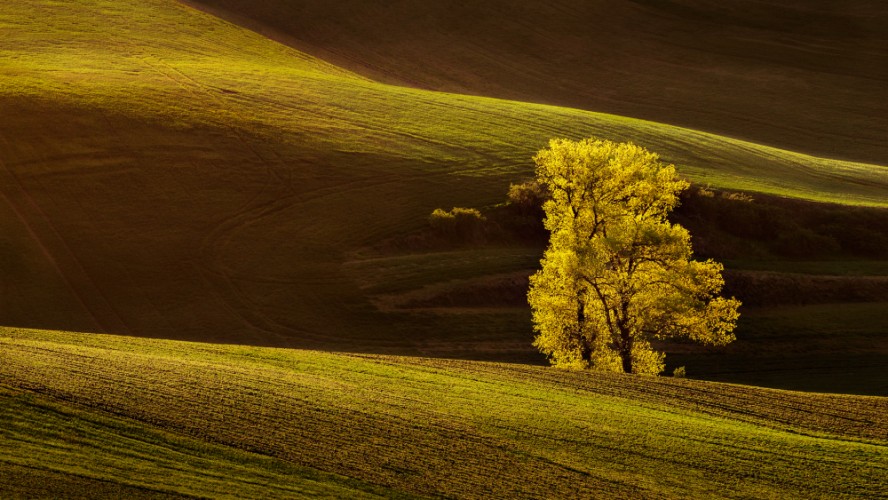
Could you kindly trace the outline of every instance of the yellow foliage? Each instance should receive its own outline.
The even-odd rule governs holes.
[[[658,156],[635,144],[589,139],[576,142],[557,138],[535,157],[539,184],[546,186],[553,196],[544,204],[546,228],[551,232],[550,244],[541,262],[542,269],[531,278],[528,296],[537,335],[534,343],[556,366],[657,375],[664,369],[664,355],[651,348],[650,339],[684,338],[707,344],[722,345],[731,342],[738,315],[739,300],[717,297],[723,285],[722,265],[713,261],[693,261],[689,232],[680,226],[669,223],[666,216],[679,204],[679,194],[689,185],[678,177],[674,166],[661,163]]]

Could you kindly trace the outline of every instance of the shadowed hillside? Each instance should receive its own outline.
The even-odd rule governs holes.
[[[378,80],[417,87],[549,103],[637,117],[701,129],[819,155],[885,163],[888,156],[888,5],[878,0],[794,0],[787,2],[684,0],[560,0],[548,2],[497,0],[484,2],[404,0],[387,2],[286,0],[188,0],[311,53]]]

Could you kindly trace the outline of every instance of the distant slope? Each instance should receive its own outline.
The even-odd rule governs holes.
[[[307,466],[331,473],[361,480],[343,484],[372,484],[414,494],[467,498],[486,497],[733,498],[823,498],[879,496],[888,477],[888,398],[806,394],[691,381],[561,371],[538,367],[395,357],[362,356],[134,339],[124,337],[0,329],[0,385],[9,406],[0,411],[0,431],[14,440],[0,442],[0,477],[23,460],[3,455],[6,446],[27,447],[15,438],[22,425],[48,424],[34,438],[54,445],[58,429],[75,426],[78,439],[60,444],[84,458],[75,466],[84,472],[98,469],[111,458],[91,453],[97,433],[136,438],[123,464],[146,460],[146,474],[168,459],[194,461],[196,466],[152,479],[170,489],[188,473],[208,483],[239,480],[226,472],[226,460],[198,465],[203,455],[239,456],[237,451],[221,451],[221,445],[250,450],[294,465],[275,465],[259,483],[272,485],[282,474]],[[44,470],[70,469],[70,455],[54,455],[49,447],[39,449]],[[241,474],[274,461],[244,456]],[[79,406],[80,410],[66,409],[44,397]],[[169,440],[184,456],[162,450]],[[17,420],[31,415],[36,408],[37,424]],[[194,439],[214,444],[199,447]]]
[[[0,325],[35,327],[247,344],[314,347],[351,352],[394,352],[456,357],[489,357],[540,361],[530,345],[532,334],[526,309],[459,312],[444,315],[385,311],[375,307],[367,287],[387,275],[367,248],[422,227],[433,208],[460,205],[480,206],[501,201],[509,183],[532,173],[531,156],[553,136],[598,136],[635,141],[663,154],[693,180],[720,186],[851,204],[888,205],[888,170],[883,166],[818,158],[670,126],[566,108],[415,90],[376,83],[171,0],[91,0],[56,2],[0,2],[0,211]],[[443,252],[395,262],[414,288],[451,279],[528,268],[539,249],[495,248]]]
[[[560,0],[547,2],[502,0],[480,2],[404,0],[373,2],[358,0],[323,2],[304,0],[188,0],[310,53],[383,81],[433,89],[547,103],[626,115],[701,129],[819,155],[881,163],[888,161],[888,8],[881,0],[795,0],[782,2],[685,0]]]

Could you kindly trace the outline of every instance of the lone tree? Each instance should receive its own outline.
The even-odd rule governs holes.
[[[531,277],[528,297],[537,334],[534,344],[555,366],[632,373],[657,374],[663,371],[665,355],[652,349],[651,339],[681,338],[721,346],[734,340],[733,332],[738,316],[739,300],[717,297],[723,285],[721,263],[693,261],[689,231],[668,221],[666,216],[679,204],[678,196],[689,184],[678,178],[674,166],[661,163],[658,156],[634,144],[588,139],[577,142],[557,138],[535,156],[538,182],[547,187],[552,197],[544,203],[545,227],[551,232],[549,245],[541,262],[542,269]]]

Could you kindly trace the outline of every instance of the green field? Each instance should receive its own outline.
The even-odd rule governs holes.
[[[127,337],[6,329],[0,331],[3,360],[0,369],[5,426],[0,454],[0,477],[16,479],[13,472],[26,466],[73,488],[90,481],[103,481],[107,492],[151,483],[160,491],[218,495],[220,477],[232,483],[223,496],[326,494],[351,496],[358,493],[437,495],[461,497],[649,497],[824,498],[879,496],[888,480],[888,428],[883,417],[888,408],[885,398],[809,394],[691,381],[569,372],[528,366],[401,357],[332,354],[319,352],[133,339]]]
[[[121,498],[238,497],[242,498],[279,497],[377,498],[391,495],[390,491],[265,456],[212,443],[200,438],[169,432],[146,423],[50,398],[28,391],[0,386],[0,419],[4,424],[0,437],[0,488],[5,498]]]
[[[781,256],[761,241],[721,232],[708,235],[714,250],[744,249],[731,256],[727,268],[748,277],[744,290],[763,300],[744,309],[735,344],[724,349],[666,345],[668,370],[686,364],[690,380],[640,378],[549,370],[531,345],[533,335],[520,281],[539,263],[541,244],[507,239],[467,245],[424,239],[432,209],[471,206],[494,212],[511,184],[533,174],[532,156],[552,137],[628,139],[659,153],[696,185],[748,192],[762,205],[785,199],[784,218],[821,202],[836,205],[814,217],[837,232],[857,213],[882,222],[888,205],[883,75],[878,64],[852,63],[850,54],[881,62],[884,8],[864,2],[840,15],[840,32],[811,30],[824,20],[823,3],[714,9],[695,0],[672,1],[669,7],[614,1],[617,24],[586,39],[568,29],[540,46],[588,47],[641,20],[649,22],[634,42],[624,39],[622,57],[652,53],[655,72],[611,95],[605,91],[633,72],[613,58],[615,77],[573,92],[601,71],[550,72],[570,60],[522,51],[519,35],[537,10],[526,5],[500,15],[511,36],[496,42],[475,37],[502,4],[454,5],[453,15],[478,20],[469,31],[430,32],[422,15],[415,24],[402,22],[424,6],[430,19],[443,14],[425,2],[394,2],[387,12],[343,0],[329,11],[320,3],[263,1],[35,0],[0,4],[0,497],[282,497],[286,496],[615,497],[843,498],[883,496],[888,479],[886,273],[886,255],[869,247],[866,257],[843,249],[822,258]],[[687,28],[732,25],[724,44],[689,48]],[[766,52],[749,41],[798,14],[810,25],[787,24],[778,47]],[[531,29],[536,39],[579,11],[575,0],[557,1],[558,13]],[[640,92],[679,72],[690,86],[643,98]],[[752,82],[777,66],[764,101],[751,90]],[[682,32],[674,16],[684,8],[697,13]],[[653,33],[668,28],[680,33],[669,44]],[[390,56],[415,35],[415,52]],[[735,385],[725,381],[815,392],[807,393]],[[656,122],[591,111],[600,110],[660,120]],[[185,4],[202,4],[228,21]],[[444,80],[461,60],[471,65]],[[828,58],[809,48],[831,46]]]

